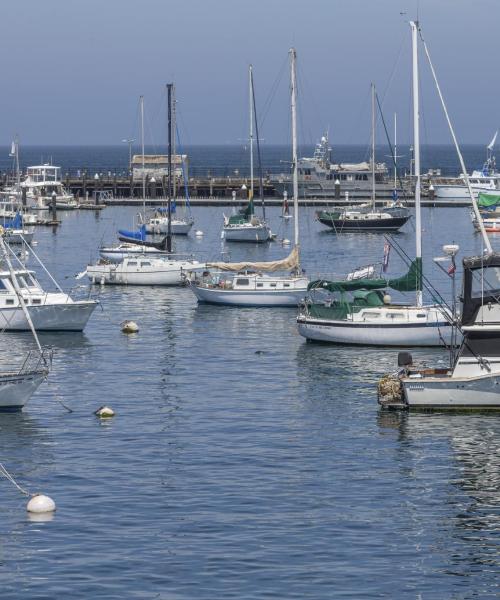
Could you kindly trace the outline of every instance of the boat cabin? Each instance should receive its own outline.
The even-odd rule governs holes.
[[[24,270],[16,270],[15,275],[17,283],[26,304],[31,305],[40,305],[45,303],[46,294],[37,280],[36,280],[34,271]],[[19,305],[19,300],[13,284],[11,275],[9,271],[0,271],[0,308],[6,308]]]

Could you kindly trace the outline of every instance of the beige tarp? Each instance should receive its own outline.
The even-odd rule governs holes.
[[[206,263],[207,268],[214,268],[223,271],[238,271],[249,270],[273,272],[271,271],[293,270],[299,266],[299,252],[298,247],[295,246],[287,258],[281,260],[265,262],[241,262],[237,263],[223,262]]]

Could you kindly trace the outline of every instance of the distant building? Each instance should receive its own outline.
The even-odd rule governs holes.
[[[148,179],[154,178],[159,179],[168,175],[168,155],[144,155],[144,173]],[[186,154],[180,155],[176,154],[172,156],[172,169],[175,176],[179,181],[183,179],[183,175],[188,181],[188,172],[189,160]],[[132,156],[132,171],[134,180],[142,180],[143,174],[143,167],[142,169],[143,158],[142,154]]]

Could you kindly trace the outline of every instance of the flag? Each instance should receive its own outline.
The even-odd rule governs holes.
[[[391,247],[389,243],[385,241],[384,245],[384,249],[383,264],[383,272],[385,273],[387,270],[389,263],[389,258]]]
[[[488,150],[492,150],[495,144],[497,137],[498,133],[498,129],[490,143],[487,147]]]
[[[453,275],[456,271],[456,266],[454,262],[452,262],[449,267],[448,266],[447,272],[449,275]]]
[[[16,155],[16,142],[12,140],[11,149],[9,156],[12,157]]]

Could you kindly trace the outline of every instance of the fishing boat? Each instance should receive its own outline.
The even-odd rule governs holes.
[[[9,255],[10,251],[0,235],[0,244],[3,261],[6,265],[10,280],[13,284],[13,288],[19,305],[24,314],[25,319],[33,335],[37,347],[36,351],[29,352],[19,367],[1,368],[0,373],[0,411],[13,411],[22,409],[48,375],[52,356],[51,352],[43,351],[21,290],[18,286],[16,272],[13,267]]]
[[[309,279],[302,274],[300,265],[298,203],[297,162],[296,97],[296,51],[292,48],[290,52],[291,86],[292,148],[293,177],[294,233],[294,247],[289,256],[282,260],[263,262],[247,262],[233,263],[225,262],[207,263],[207,267],[219,270],[215,272],[206,271],[202,275],[189,278],[190,287],[200,302],[237,306],[267,307],[288,306],[296,307],[306,294]],[[287,275],[267,274],[281,271],[289,271]],[[253,89],[252,72],[250,68],[251,89]]]
[[[273,238],[272,232],[265,220],[265,213],[262,180],[262,170],[260,158],[260,148],[258,132],[258,125],[256,117],[255,101],[255,97],[253,85],[253,74],[252,67],[250,64],[249,71],[249,143],[250,165],[250,187],[248,190],[248,202],[247,206],[236,214],[229,216],[224,215],[224,222],[221,236],[223,240],[234,242],[267,242]],[[255,215],[254,202],[254,119],[256,128],[260,176],[260,186],[259,186],[263,211],[263,215],[262,219]]]
[[[101,259],[97,264],[88,266],[85,271],[79,274],[78,278],[86,275],[93,284],[160,286],[173,286],[185,284],[186,274],[206,270],[206,265],[194,259],[164,258],[152,257],[145,255],[139,255],[135,257],[128,256],[119,263],[114,263]]]
[[[49,210],[55,194],[56,208],[62,210],[73,210],[78,208],[78,203],[72,194],[66,190],[61,180],[61,168],[48,164],[32,166],[27,168],[27,176],[20,184],[21,193],[25,193],[28,207],[32,210]]]
[[[65,293],[47,270],[34,250],[30,248],[29,253],[39,263],[58,291],[52,292],[44,290],[36,277],[35,271],[27,269],[13,251],[8,246],[9,237],[3,236],[2,242],[15,264],[15,268],[8,265],[0,266],[0,330],[9,331],[28,331],[31,327],[26,315],[26,310],[29,315],[34,328],[39,331],[82,331],[98,303],[94,300],[74,300],[70,295]]]
[[[364,278],[352,281],[333,281],[317,280],[308,285],[312,295],[301,307],[297,319],[299,333],[309,340],[365,345],[443,346],[452,342],[452,327],[453,317],[446,306],[438,304],[424,305],[422,290],[422,248],[420,150],[418,61],[417,46],[417,25],[411,21],[412,45],[414,150],[415,178],[416,256],[407,275],[402,278],[391,279],[379,278],[375,280]],[[387,288],[403,292],[416,291],[416,304],[394,304],[389,294],[381,292]],[[334,295],[316,299],[315,292],[320,290]]]
[[[380,210],[376,208],[375,143],[375,87],[372,83],[371,89],[372,101],[372,153],[371,157],[372,183],[371,203],[358,207],[344,207],[331,210],[321,210],[316,212],[316,219],[321,223],[331,228],[338,233],[368,231],[397,231],[410,219],[411,215],[408,209],[397,202],[388,203],[386,207]]]

